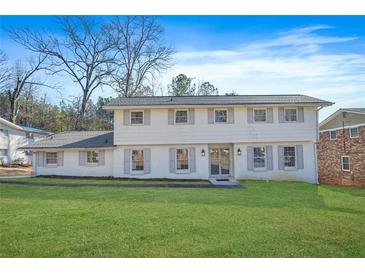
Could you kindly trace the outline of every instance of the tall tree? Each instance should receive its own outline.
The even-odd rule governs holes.
[[[165,45],[163,41],[163,28],[157,22],[155,17],[143,16],[128,16],[124,18],[116,17],[113,22],[112,26],[116,55],[113,64],[113,70],[111,77],[110,86],[122,96],[127,97],[145,95],[150,95],[150,90],[146,87],[150,87],[155,75],[171,66],[171,60],[173,52],[172,47]]]
[[[5,54],[1,49],[0,52],[0,93],[4,87],[5,84],[9,77],[9,69],[7,61],[7,58]]]
[[[173,77],[171,82],[168,86],[168,94],[171,96],[185,96],[194,95],[195,93],[195,84],[192,83],[193,78],[188,77],[184,74],[180,74],[175,77]]]
[[[198,86],[198,89],[196,95],[205,96],[214,95],[218,95],[218,90],[214,85],[207,81],[202,83]]]
[[[109,25],[101,24],[87,17],[77,16],[64,16],[58,18],[58,22],[64,34],[57,36],[53,34],[41,32],[35,32],[28,29],[20,29],[9,31],[13,40],[24,46],[29,50],[49,56],[49,62],[51,73],[63,73],[69,76],[81,89],[81,101],[79,105],[76,127],[78,129],[84,128],[83,121],[89,99],[95,90],[105,83],[106,78],[112,73],[108,64],[114,60],[111,52],[114,45]]]

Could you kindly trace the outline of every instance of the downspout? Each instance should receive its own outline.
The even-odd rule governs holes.
[[[316,109],[316,142],[314,143],[314,147],[315,165],[315,177],[316,175],[315,182],[318,186],[319,185],[319,181],[318,166],[318,161],[317,156],[318,158],[317,150],[317,146],[319,143],[319,128],[318,115],[319,111],[324,107],[322,106],[320,106],[320,107]]]

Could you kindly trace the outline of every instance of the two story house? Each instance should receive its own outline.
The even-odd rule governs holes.
[[[342,185],[365,186],[365,108],[346,108],[338,110],[320,123],[320,137],[318,147],[318,155],[319,179],[320,183]]]
[[[24,148],[36,152],[37,160],[34,165],[35,174],[42,175],[104,176],[138,178],[202,179],[233,177],[239,179],[301,180],[313,183],[317,183],[316,143],[318,135],[318,110],[333,103],[303,95],[240,95],[238,96],[197,96],[175,97],[166,96],[117,98],[103,108],[114,113],[114,130],[109,132],[66,132],[54,135]]]

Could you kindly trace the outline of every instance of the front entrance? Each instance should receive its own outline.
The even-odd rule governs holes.
[[[227,145],[215,145],[213,146],[209,146],[210,168],[210,175],[216,177],[227,177],[231,176],[231,146]]]

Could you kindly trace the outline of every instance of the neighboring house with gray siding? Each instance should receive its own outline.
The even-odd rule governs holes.
[[[0,164],[10,164],[15,162],[25,164],[32,164],[32,152],[28,150],[18,150],[18,148],[23,146],[28,145],[35,141],[39,140],[50,134],[48,132],[38,129],[24,126],[20,126],[15,124],[0,117]]]
[[[103,108],[114,113],[114,130],[106,132],[66,132],[54,135],[24,148],[36,152],[37,160],[34,167],[37,175],[105,176],[137,178],[205,179],[233,177],[237,179],[246,179],[301,180],[313,183],[317,183],[316,144],[318,132],[318,110],[333,103],[303,95],[239,95],[237,96],[197,96],[175,97],[166,96],[117,98]]]

